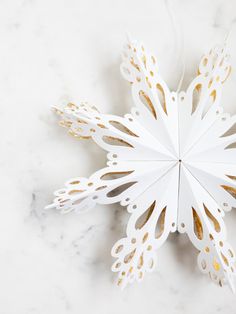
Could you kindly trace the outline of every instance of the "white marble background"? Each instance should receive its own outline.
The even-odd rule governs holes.
[[[213,45],[222,41],[228,28],[232,25],[232,32],[229,38],[229,47],[234,70],[224,89],[223,104],[229,112],[236,114],[236,0],[214,0],[136,1],[122,0],[117,1],[67,0],[0,0],[0,184],[1,198],[0,237],[0,314],[76,314],[157,313],[161,314],[200,313],[214,314],[219,313],[236,314],[236,298],[227,287],[219,288],[198,270],[196,262],[197,253],[185,236],[171,235],[168,241],[158,254],[158,267],[155,273],[147,275],[143,283],[130,286],[122,293],[114,284],[115,276],[110,271],[111,264],[110,249],[113,243],[125,233],[125,226],[128,216],[120,206],[98,206],[88,214],[80,216],[73,214],[62,216],[54,212],[43,213],[44,206],[51,202],[53,191],[62,186],[66,180],[77,175],[86,176],[105,164],[105,153],[91,142],[80,142],[68,136],[65,131],[57,126],[56,119],[50,111],[50,105],[64,104],[70,100],[77,102],[85,100],[95,104],[104,112],[123,114],[131,105],[129,86],[121,77],[119,72],[120,54],[127,30],[133,37],[143,40],[157,54],[163,75],[171,87],[175,90],[181,73],[181,55],[187,64],[183,88],[195,74],[199,57]],[[236,247],[236,209],[226,216],[229,241]],[[174,20],[170,18],[171,9],[174,13]]]

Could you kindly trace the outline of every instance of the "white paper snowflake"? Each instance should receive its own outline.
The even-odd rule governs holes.
[[[68,128],[69,133],[79,138],[91,138],[100,146],[107,151],[107,167],[96,172],[88,179],[77,177],[67,182],[64,188],[55,192],[56,198],[47,208],[55,208],[63,213],[74,211],[81,212],[94,207],[96,203],[107,204],[118,202],[127,209],[130,214],[125,237],[116,242],[112,249],[112,255],[117,259],[112,267],[113,272],[118,272],[118,284],[122,287],[135,280],[141,281],[145,273],[153,270],[156,262],[156,251],[166,240],[170,232],[186,233],[195,247],[199,250],[198,263],[201,271],[210,275],[211,279],[221,285],[227,283],[234,290],[233,279],[235,272],[235,253],[226,240],[226,230],[223,219],[224,212],[236,206],[236,152],[235,147],[236,135],[233,131],[236,118],[224,113],[220,103],[223,83],[227,78],[231,70],[224,47],[216,47],[203,57],[200,63],[197,76],[191,83],[186,92],[171,92],[161,76],[155,57],[140,43],[132,41],[125,46],[121,71],[126,80],[131,83],[132,94],[135,105],[130,114],[121,117],[99,113],[95,107],[84,104],[79,105],[69,104],[62,110],[54,109],[61,117],[60,124]]]

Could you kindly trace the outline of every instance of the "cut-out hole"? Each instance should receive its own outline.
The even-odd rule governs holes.
[[[143,238],[142,242],[145,243],[147,241],[148,237],[148,232],[147,231],[143,237]]]
[[[166,103],[165,94],[165,93],[163,88],[158,82],[156,85],[157,95],[160,103],[162,107],[162,108],[167,115]]]
[[[130,183],[126,183],[120,186],[119,186],[107,193],[107,197],[115,197],[121,194],[132,186],[138,182],[128,182]]]
[[[194,224],[194,232],[198,239],[201,240],[203,239],[203,229],[201,221],[195,209],[192,207],[193,220]]]
[[[207,261],[203,260],[201,262],[202,269],[205,270],[207,266],[206,262]]]
[[[110,145],[117,146],[122,146],[129,147],[133,148],[133,146],[127,142],[119,138],[108,136],[103,136],[102,138],[104,142]]]
[[[85,191],[86,190],[72,190],[67,193],[70,195],[77,194]]]
[[[226,175],[227,177],[234,181],[236,181],[236,176]]]
[[[108,122],[115,128],[122,132],[135,137],[139,137],[128,128],[121,123],[117,121],[112,120]]]
[[[155,236],[156,238],[160,238],[164,231],[165,223],[165,219],[166,209],[168,207],[163,208],[161,213],[158,219],[156,226],[155,232]]]
[[[228,78],[231,73],[232,68],[231,67],[231,66],[227,67],[225,69],[226,74],[224,79],[223,79],[221,83],[223,84]]]
[[[221,255],[221,256],[224,262],[228,267],[229,265],[229,264],[228,260],[222,252]]]
[[[233,197],[236,198],[236,188],[230,186],[222,185],[220,186]]]
[[[59,120],[59,125],[66,128],[71,128],[72,124],[72,122],[68,120],[61,120],[60,122]],[[83,130],[79,127],[79,128],[76,129],[79,131]],[[69,130],[69,133],[73,131],[71,130]]]
[[[146,57],[143,53],[142,58],[142,60],[146,70],[147,67],[146,62]]]
[[[103,129],[107,129],[108,128],[104,125],[99,123],[98,125],[97,123],[97,126]]]
[[[123,245],[119,245],[116,249],[115,252],[116,254],[120,253],[123,249],[124,246]]]
[[[206,59],[205,57],[203,60],[203,66],[205,67],[207,65],[208,61],[207,57]]]
[[[134,170],[130,170],[132,171],[126,171],[112,172],[108,172],[103,174],[100,178],[102,180],[114,180],[119,179],[125,177],[134,172]]]
[[[156,62],[155,57],[153,56],[151,56],[151,59],[154,65]]]
[[[133,58],[131,58],[130,61],[130,63],[133,67],[139,71],[140,71],[140,69],[138,65],[138,64],[135,63]]]
[[[149,88],[150,88],[151,90],[152,86],[150,82],[148,77],[146,77],[146,82]]]
[[[135,226],[136,229],[141,229],[147,222],[152,214],[155,207],[156,201],[154,201],[150,206],[137,220]]]
[[[213,266],[216,271],[219,271],[220,269],[220,265],[218,261],[217,261],[215,257],[213,261]]]
[[[135,248],[131,253],[127,254],[124,259],[124,263],[126,263],[126,264],[130,262],[133,258],[135,254],[136,250]]]
[[[143,91],[141,91],[143,90],[139,91],[139,96],[140,100],[143,104],[151,113],[154,117],[156,120],[157,118],[157,117],[155,109],[153,104],[151,100],[147,94]]]
[[[236,133],[236,123],[235,123],[222,135],[220,136],[222,137],[226,137],[232,135]]]
[[[63,204],[62,205],[70,200],[71,199],[65,199],[59,203]]]
[[[77,122],[80,124],[89,124],[87,122],[81,119],[77,119]]]
[[[76,180],[71,182],[68,184],[75,185],[76,185],[80,183],[80,181],[78,180]]]
[[[153,268],[154,264],[154,262],[152,258],[148,261],[148,266],[151,270]]]
[[[138,261],[138,265],[137,268],[140,269],[142,268],[144,260],[143,262],[143,254],[141,254]]]
[[[117,282],[117,285],[120,286],[121,286],[121,285],[123,281],[120,277]]]
[[[224,148],[226,149],[235,149],[236,147],[236,142],[234,142],[229,145]]]
[[[204,118],[207,113],[214,103],[216,98],[216,90],[213,90],[210,95],[205,104],[202,115],[202,119]]]
[[[196,110],[200,100],[202,86],[203,85],[199,84],[197,85],[196,85],[193,91],[192,98],[192,110],[191,114],[193,114]]]
[[[216,232],[220,232],[221,230],[220,224],[219,223],[217,219],[213,216],[209,210],[205,205],[206,204],[203,204],[204,208],[206,214],[213,226]]]
[[[208,85],[209,90],[213,82],[213,79],[211,78],[208,84]]]
[[[108,186],[105,185],[103,186],[97,187],[96,190],[97,191],[104,189]]]

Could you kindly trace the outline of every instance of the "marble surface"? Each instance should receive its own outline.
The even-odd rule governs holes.
[[[185,89],[195,72],[200,56],[213,45],[223,40],[227,29],[233,28],[228,40],[234,70],[224,89],[223,103],[226,110],[235,115],[236,83],[236,26],[236,1],[211,0],[141,1],[122,0],[118,1],[67,0],[30,0],[14,1],[0,0],[0,121],[1,137],[0,172],[1,208],[0,231],[0,314],[30,314],[95,313],[99,314],[140,313],[178,314],[183,313],[221,313],[234,314],[236,310],[236,298],[227,287],[219,288],[198,270],[196,262],[197,253],[185,236],[171,235],[158,254],[158,268],[153,274],[147,275],[143,283],[130,286],[122,292],[114,285],[115,275],[109,270],[112,263],[110,252],[111,245],[124,234],[128,216],[125,210],[118,205],[98,206],[88,213],[80,216],[73,214],[64,216],[52,211],[45,213],[42,208],[51,201],[53,191],[62,186],[67,179],[78,175],[87,176],[105,164],[105,153],[90,141],[80,142],[67,135],[64,129],[58,127],[56,119],[50,111],[50,105],[86,100],[97,105],[102,112],[123,114],[131,107],[131,98],[128,84],[122,79],[119,72],[120,54],[127,30],[135,38],[143,40],[157,54],[164,78],[172,89],[176,88],[182,69],[182,59],[187,66],[183,85]],[[225,217],[231,244],[236,248],[236,209]]]

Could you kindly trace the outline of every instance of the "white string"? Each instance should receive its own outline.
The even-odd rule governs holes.
[[[224,39],[224,43],[226,46],[229,40],[230,35],[231,37],[233,25],[233,21],[231,21],[225,35]]]
[[[126,31],[125,35],[126,33],[126,37],[127,43],[131,43],[132,42],[130,33],[127,31]]]
[[[181,91],[180,90],[182,86],[185,74],[186,67],[184,54],[185,56],[185,43],[182,29],[182,25],[178,18],[178,23],[177,23],[173,9],[173,4],[172,6],[171,0],[165,0],[167,11],[170,18],[175,37],[177,44],[178,44],[179,39],[181,36],[181,48],[179,47],[178,49],[180,57],[178,58],[181,59],[182,71],[181,76],[178,83],[176,91],[177,93]],[[228,42],[232,32],[233,22],[232,20],[225,35],[224,39],[224,43],[226,46]],[[130,33],[126,32],[126,36],[127,40],[130,44],[131,38]]]
[[[182,70],[181,76],[177,86],[177,93],[179,92],[182,86],[183,81],[185,73],[185,69],[184,52],[184,38],[182,30],[182,26],[179,20],[178,19],[178,23],[177,23],[173,9],[173,7],[170,0],[165,0],[167,11],[171,21],[172,26],[175,36],[177,43],[177,45],[180,40],[178,39],[181,38],[181,45],[179,45],[178,52],[180,57],[178,58],[181,60]]]
[[[227,44],[228,42],[228,40],[232,32],[232,26],[230,26],[229,31],[228,29],[224,38],[224,43]]]

